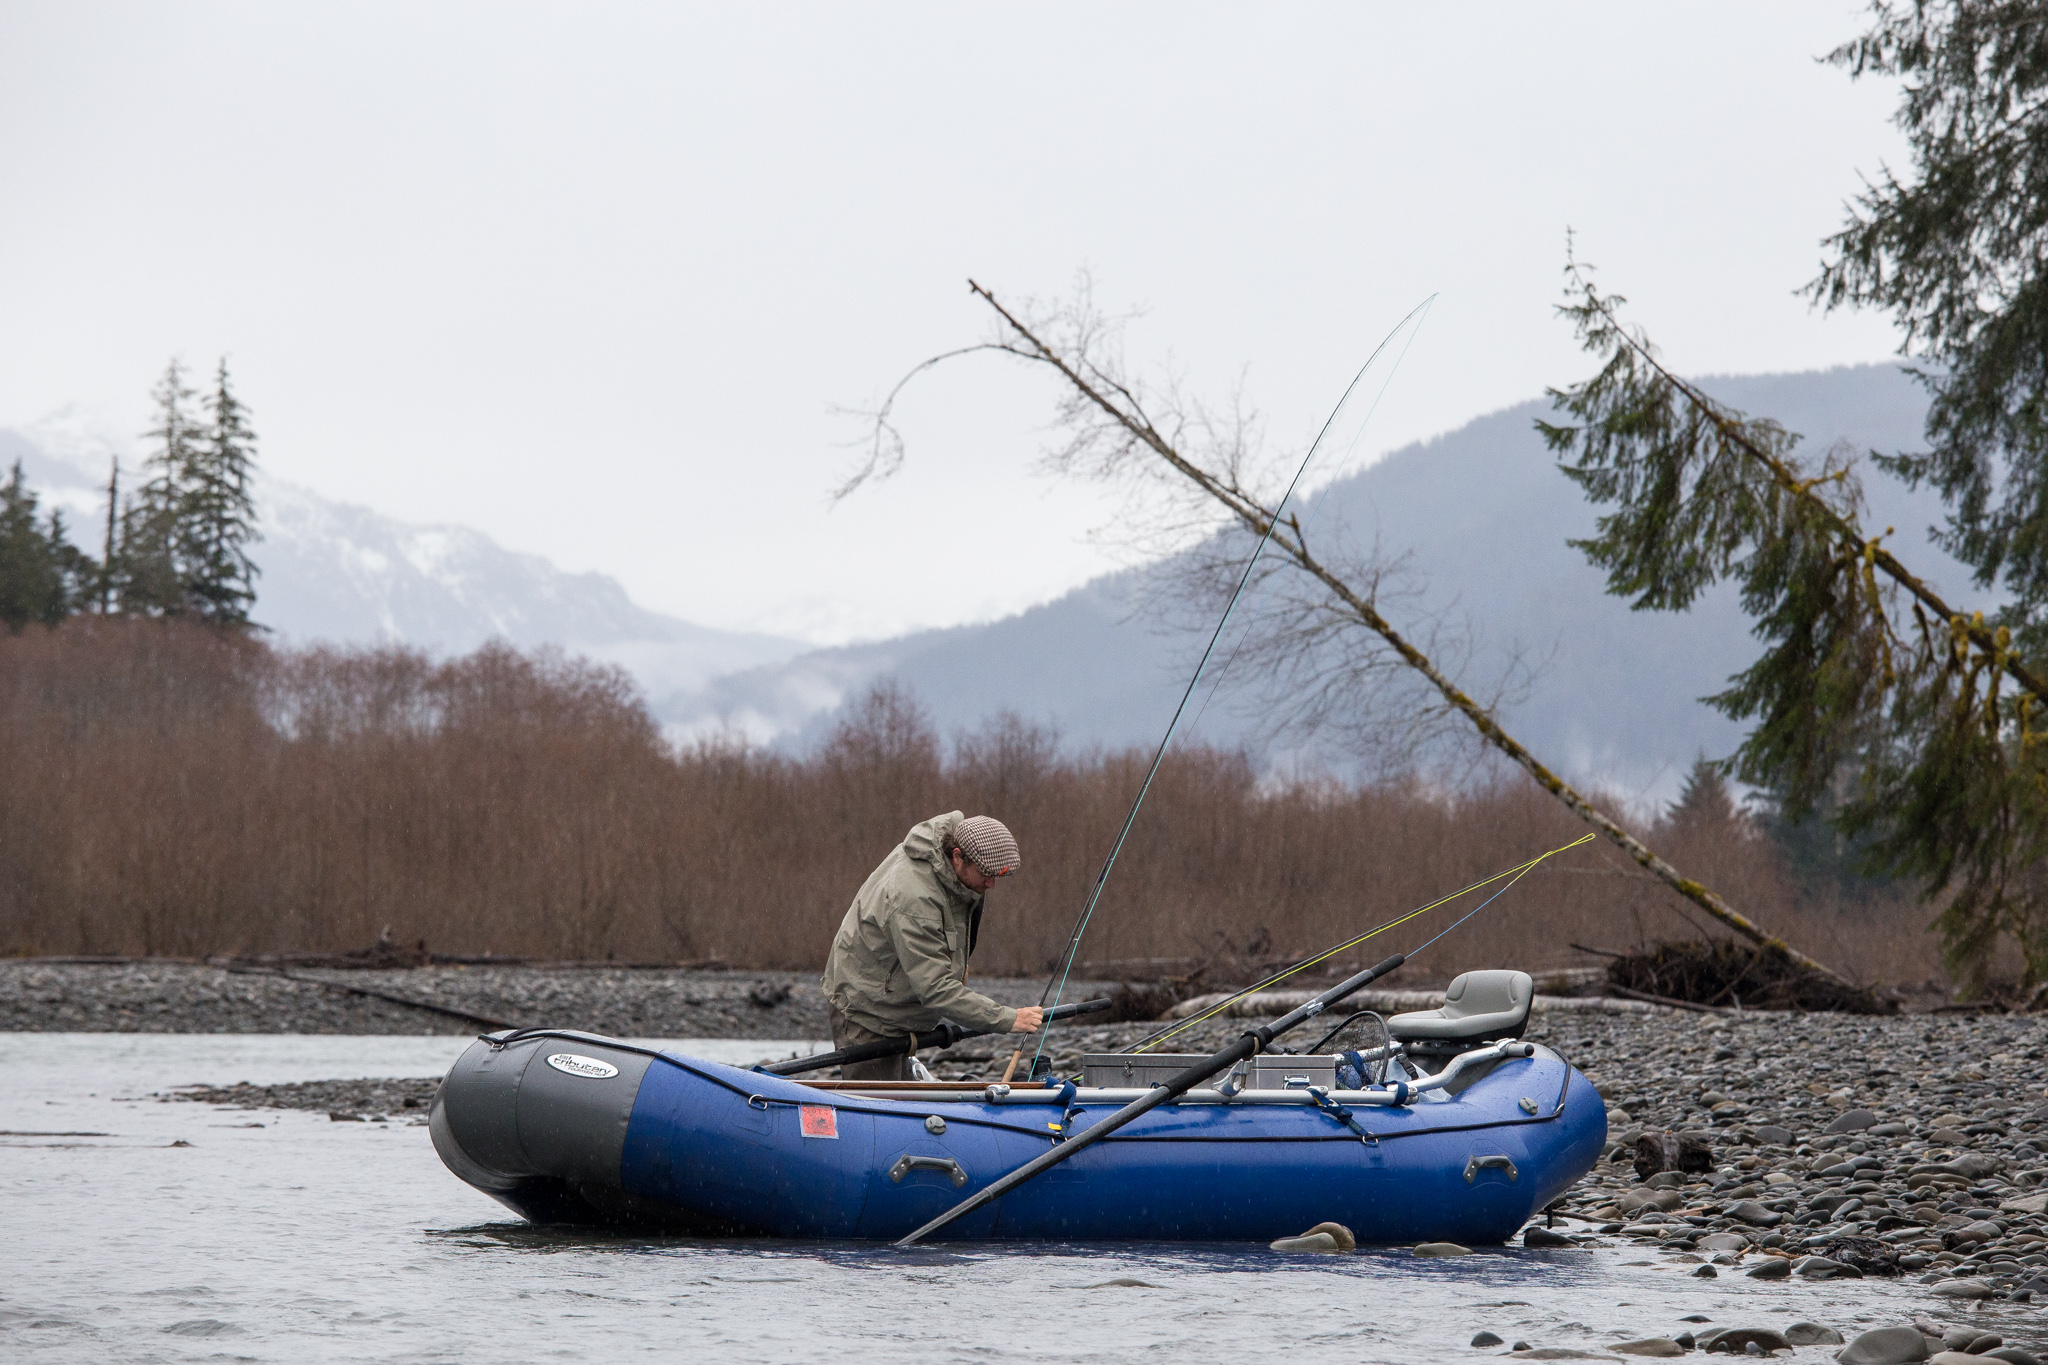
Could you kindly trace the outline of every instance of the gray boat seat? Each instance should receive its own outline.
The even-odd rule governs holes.
[[[1525,1031],[1533,1001],[1533,980],[1528,973],[1511,970],[1483,970],[1463,973],[1449,984],[1444,1005],[1438,1009],[1398,1013],[1386,1019],[1388,1030],[1394,1038],[1407,1044],[1411,1050],[1437,1051],[1454,1050],[1491,1040],[1520,1038]]]

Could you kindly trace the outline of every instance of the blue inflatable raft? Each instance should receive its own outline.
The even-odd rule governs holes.
[[[1146,1053],[1090,1057],[1085,1084],[803,1082],[571,1031],[538,1030],[488,1035],[469,1048],[446,1078],[430,1115],[435,1147],[453,1173],[533,1222],[654,1226],[705,1234],[892,1241],[1144,1093],[1145,1068],[1175,1063]],[[1387,1053],[1271,1057],[1156,1110],[944,1230],[945,1239],[1270,1241],[1327,1220],[1346,1224],[1364,1244],[1449,1240],[1471,1245],[1502,1243],[1589,1170],[1606,1145],[1606,1109],[1588,1081],[1552,1050],[1526,1042],[1471,1037],[1508,1021],[1518,1036],[1529,1006],[1526,974],[1486,973],[1512,978],[1516,1019],[1456,1009],[1395,1017],[1391,1073],[1377,1086],[1360,1075]]]

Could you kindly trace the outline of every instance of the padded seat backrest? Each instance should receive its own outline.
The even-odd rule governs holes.
[[[1435,1010],[1407,1012],[1391,1016],[1386,1023],[1395,1039],[1424,1043],[1472,1042],[1520,1037],[1526,1028],[1534,994],[1532,977],[1525,972],[1509,970],[1486,970],[1463,973],[1447,987],[1445,1005]]]

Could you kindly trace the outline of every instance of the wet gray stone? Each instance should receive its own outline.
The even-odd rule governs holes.
[[[1784,1215],[1769,1209],[1756,1200],[1743,1200],[1725,1210],[1725,1216],[1752,1226],[1775,1227],[1784,1221]]]
[[[1844,1112],[1828,1125],[1824,1131],[1829,1134],[1860,1132],[1871,1128],[1878,1123],[1878,1117],[1871,1109],[1853,1108]]]
[[[1851,1266],[1823,1256],[1814,1255],[1803,1258],[1794,1265],[1794,1272],[1802,1278],[1821,1280],[1840,1278],[1862,1278],[1862,1272]]]
[[[1627,1192],[1617,1202],[1623,1213],[1631,1213],[1646,1209],[1653,1209],[1666,1212],[1679,1208],[1684,1202],[1683,1194],[1677,1189],[1641,1189]]]
[[[1792,1261],[1781,1257],[1771,1257],[1756,1264],[1746,1272],[1746,1277],[1762,1280],[1775,1280],[1789,1278],[1792,1272]]]
[[[1430,1242],[1419,1244],[1413,1248],[1412,1254],[1419,1258],[1442,1258],[1466,1256],[1472,1254],[1470,1249],[1458,1244],[1447,1242]]]
[[[1926,1337],[1914,1327],[1890,1327],[1864,1332],[1851,1341],[1835,1358],[1843,1365],[1906,1365],[1927,1360],[1930,1354]]]
[[[1746,1354],[1752,1345],[1761,1353],[1788,1348],[1790,1344],[1786,1337],[1773,1329],[1758,1327],[1732,1327],[1701,1336],[1698,1343],[1700,1350],[1711,1353]]]
[[[1790,1325],[1784,1332],[1785,1339],[1793,1346],[1822,1345],[1841,1345],[1844,1340],[1840,1333],[1823,1325],[1807,1321],[1800,1321]]]
[[[1938,1297],[1973,1300],[1989,1299],[1996,1293],[1995,1287],[1982,1278],[1964,1277],[1943,1281],[1931,1287],[1931,1292]]]
[[[1487,1330],[1482,1330],[1473,1337],[1469,1343],[1472,1348],[1485,1348],[1503,1344],[1503,1338]]]

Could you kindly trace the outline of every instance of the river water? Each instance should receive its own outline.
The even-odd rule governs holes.
[[[1950,1306],[1912,1282],[1757,1283],[1732,1273],[1710,1281],[1689,1277],[1695,1265],[1627,1247],[1556,1252],[1497,1251],[1453,1260],[1417,1260],[1398,1248],[1341,1257],[1280,1257],[1260,1247],[983,1245],[904,1253],[862,1245],[601,1237],[535,1230],[443,1170],[421,1125],[333,1122],[319,1113],[230,1110],[151,1097],[175,1085],[439,1075],[468,1039],[222,1035],[7,1034],[0,1045],[0,1361],[613,1361],[694,1359],[894,1365],[912,1361],[1238,1361],[1298,1350],[1343,1363],[1473,1360],[1503,1352],[1466,1345],[1483,1328],[1511,1342],[1593,1351],[1618,1340],[1701,1329],[1683,1318],[1703,1313],[1716,1325],[1786,1326],[1804,1318],[1853,1334],[1923,1313],[1942,1321],[1971,1321],[2039,1350],[2038,1308]],[[822,1044],[683,1041],[682,1050],[741,1064]],[[1806,1347],[1794,1359],[1828,1361],[1834,1348]]]

